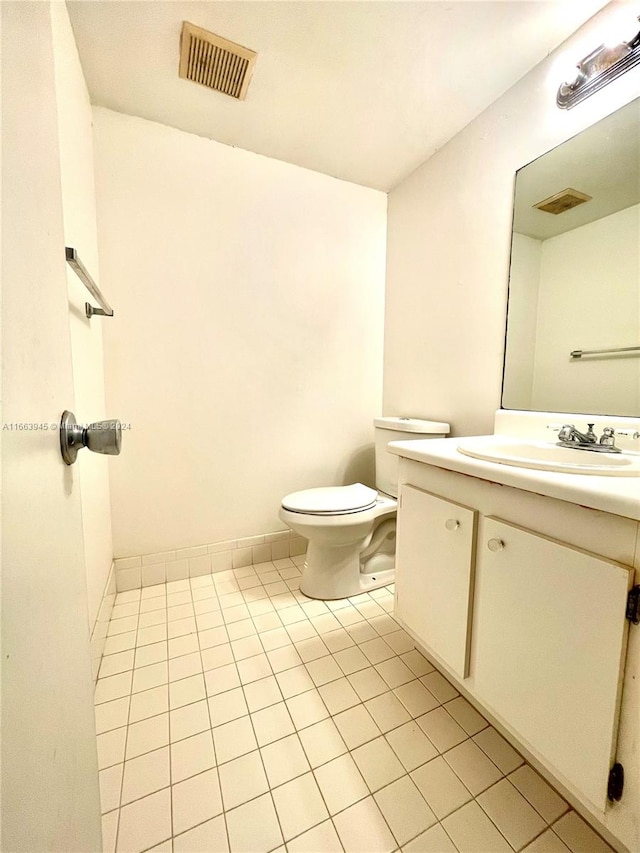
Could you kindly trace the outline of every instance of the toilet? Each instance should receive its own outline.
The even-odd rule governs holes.
[[[343,486],[312,488],[290,494],[283,498],[279,516],[295,532],[309,541],[300,586],[300,591],[310,598],[325,600],[348,598],[394,582],[395,545],[399,458],[387,451],[387,444],[392,441],[437,438],[448,436],[450,424],[411,418],[384,417],[374,419],[375,445],[376,490],[360,483]]]

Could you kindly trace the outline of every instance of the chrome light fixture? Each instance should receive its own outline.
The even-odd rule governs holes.
[[[560,85],[557,95],[557,106],[562,109],[569,109],[576,105],[640,63],[640,31],[630,41],[621,43],[612,47],[604,44],[598,47],[578,63],[578,76],[570,83],[565,82]]]

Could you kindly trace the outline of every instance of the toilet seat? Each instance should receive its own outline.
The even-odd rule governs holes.
[[[312,515],[328,516],[333,515],[341,515],[368,510],[375,506],[378,495],[377,491],[359,483],[338,487],[322,487],[298,491],[286,496],[282,501],[283,508],[290,511]]]

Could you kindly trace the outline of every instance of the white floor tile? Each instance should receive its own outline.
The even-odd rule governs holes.
[[[253,712],[277,703],[283,700],[282,695],[277,682],[274,676],[269,676],[265,678],[242,685],[249,711]]]
[[[382,814],[372,796],[357,803],[334,817],[333,821],[345,850],[351,853],[390,853],[398,847]]]
[[[570,811],[556,822],[553,826],[553,830],[573,853],[583,853],[587,851],[591,853],[612,853],[610,846],[592,830],[576,812]]]
[[[126,736],[126,727],[122,727],[97,736],[98,766],[101,770],[113,765],[121,763],[124,759]]]
[[[423,798],[418,789],[409,777],[405,776],[377,792],[374,797],[385,819],[389,825],[399,845],[404,844],[436,823],[436,817]]]
[[[318,691],[313,689],[287,699],[285,700],[290,714],[297,730],[303,729],[328,717],[329,713]]]
[[[308,773],[272,790],[273,798],[285,841],[293,838],[325,820],[329,816],[317,784],[312,773]]]
[[[159,687],[133,695],[130,701],[129,724],[163,713],[169,710],[169,697],[167,684]]]
[[[467,740],[450,750],[444,753],[444,758],[471,793],[476,796],[497,782],[502,776],[501,772],[478,746],[471,740]]]
[[[352,755],[372,794],[405,775],[406,771],[387,742],[382,736],[352,751]]]
[[[164,713],[129,725],[128,730],[126,748],[126,760],[130,759],[169,744],[169,713]]]
[[[231,554],[217,551],[210,557],[227,559],[224,570],[136,590],[117,599],[95,692],[105,850],[114,853],[119,813],[124,818],[117,849],[161,853],[225,853],[286,853],[281,826],[289,853],[346,851],[356,853],[454,853],[454,841],[462,853],[501,853],[514,847],[532,853],[610,853],[606,845],[522,759],[415,647],[415,643],[393,618],[393,586],[340,601],[319,602],[299,592],[300,572],[289,558],[258,566],[244,565],[231,569]],[[250,558],[252,543],[238,550],[241,560]]]
[[[436,670],[435,672],[431,672],[427,675],[422,676],[420,680],[424,685],[436,698],[440,702],[449,702],[449,700],[454,699],[459,695],[454,686],[440,673]]]
[[[217,771],[212,769],[207,771],[172,786],[171,790],[172,798],[172,810],[173,830],[174,836],[218,815],[222,812],[222,802]]]
[[[285,703],[281,702],[258,711],[251,714],[251,718],[258,744],[261,747],[273,742],[293,733],[295,730],[294,726]]]
[[[388,691],[388,686],[373,667],[368,668],[349,675],[348,679],[350,683],[354,688],[360,699],[364,702],[372,698]]]
[[[394,693],[400,700],[412,717],[415,718],[440,706],[438,701],[419,680],[413,680],[394,689]]]
[[[457,853],[455,846],[444,830],[441,824],[436,824],[403,847],[403,853]]]
[[[313,688],[314,685],[304,665],[300,665],[276,674],[276,679],[283,696],[286,700],[290,698]]]
[[[230,643],[222,643],[222,644],[205,649],[200,652],[202,662],[204,671],[218,668],[222,666],[228,666],[235,663]]]
[[[341,844],[332,821],[328,820],[294,839],[287,844],[288,853],[334,853],[341,850]]]
[[[206,731],[177,742],[171,744],[171,779],[174,784],[211,768],[216,765],[211,731]]]
[[[125,762],[122,792],[122,803],[125,804],[141,798],[167,787],[170,783],[169,748],[164,747],[157,750]]]
[[[209,710],[210,714],[211,726],[215,727],[248,714],[248,709],[242,688],[240,687],[221,693],[208,699]]]
[[[206,695],[204,677],[200,674],[169,683],[169,702],[171,710],[204,699]]]
[[[289,644],[267,651],[267,657],[274,673],[279,673],[292,668],[301,666],[303,662],[294,645]]]
[[[245,755],[219,766],[219,774],[225,811],[231,809],[253,799],[269,790],[269,784],[265,775],[263,765],[259,751],[255,750]]]
[[[171,803],[170,790],[166,789],[126,806],[121,809],[119,826],[117,851],[124,853],[140,853],[171,837]]]
[[[240,687],[241,683],[236,664],[234,663],[208,670],[204,674],[204,679],[206,686],[206,692],[207,696],[211,697],[235,688]]]
[[[169,661],[168,668],[168,673],[169,681],[175,681],[196,675],[202,672],[203,668],[202,660],[200,652],[194,652],[190,654],[173,658]]]
[[[337,680],[332,681],[319,687],[318,690],[327,708],[332,715],[337,714],[360,703],[360,699],[348,680],[344,676]]]
[[[470,800],[472,795],[441,756],[438,756],[411,773],[411,777],[429,806],[436,816],[440,820]]]
[[[523,765],[508,776],[509,780],[531,804],[548,824],[552,823],[568,810],[568,805],[532,768],[528,765]]]
[[[213,735],[216,757],[218,765],[231,760],[256,749],[258,745],[254,733],[249,716],[238,719],[213,729]]]
[[[207,730],[210,728],[210,722],[208,705],[206,699],[201,701],[172,710],[169,715],[170,723],[170,732],[171,742],[178,741]]]
[[[99,772],[99,777],[101,808],[103,814],[119,807],[124,764],[117,764]]]
[[[511,772],[524,763],[522,758],[494,728],[490,727],[485,729],[473,737],[473,741],[484,751],[492,762],[505,774]]]
[[[469,735],[474,735],[488,726],[487,722],[465,698],[461,696],[445,704],[444,707],[448,712],[465,731]]]
[[[354,749],[363,744],[380,736],[380,730],[364,705],[360,704],[333,716],[334,721],[343,739],[350,750]]]
[[[407,771],[411,771],[431,760],[438,754],[436,749],[419,727],[415,721],[411,721],[386,733],[386,739]]]
[[[310,766],[298,736],[294,734],[263,747],[260,751],[270,786],[273,788],[310,771]]]
[[[423,715],[418,718],[417,722],[434,745],[441,753],[451,748],[467,739],[466,733],[447,712],[444,708],[440,707]]]
[[[96,733],[99,734],[127,725],[129,711],[130,697],[126,696],[121,698],[100,704],[95,706],[96,729]]]
[[[507,779],[503,779],[477,797],[477,801],[508,841],[518,851],[531,841],[544,830],[546,825],[540,816],[512,784]]]
[[[264,853],[274,850],[283,840],[271,795],[266,794],[226,813],[226,819],[231,850],[235,853]]]
[[[225,816],[221,815],[204,823],[184,833],[177,836],[173,839],[173,853],[203,853],[203,851],[215,851],[215,853],[229,853]]]
[[[94,698],[95,703],[98,704],[127,696],[131,693],[131,687],[133,672],[127,672],[98,679],[96,686]]]
[[[385,733],[411,720],[410,716],[402,704],[393,693],[387,692],[365,702],[365,706],[382,732]]]
[[[351,755],[345,754],[317,768],[314,772],[315,777],[330,814],[334,815],[369,795],[368,787]]]
[[[330,719],[326,719],[300,731],[299,736],[311,767],[314,768],[346,752],[347,748],[334,722]]]
[[[477,803],[473,800],[443,820],[442,825],[446,832],[460,853],[505,853],[512,853],[512,848]]]

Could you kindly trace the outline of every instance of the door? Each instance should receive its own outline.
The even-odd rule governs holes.
[[[73,409],[72,377],[50,10],[48,2],[2,3],[2,397],[2,839],[1,848],[13,851],[97,851],[101,850],[100,811],[80,499],[76,470],[62,463],[57,426],[64,408]]]
[[[462,678],[468,676],[469,662],[470,624],[472,605],[475,528],[476,511],[435,496],[409,485],[402,485],[400,499],[396,564],[396,608],[399,618],[425,646]]]
[[[627,596],[633,577],[632,569],[489,517],[482,520],[478,542],[473,642],[473,672],[475,694],[500,716],[523,739],[599,809],[605,809],[608,773],[614,757],[622,678],[628,628],[625,616]]]

